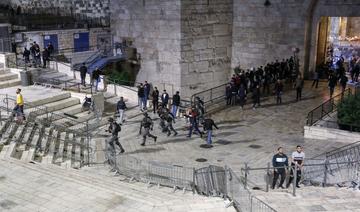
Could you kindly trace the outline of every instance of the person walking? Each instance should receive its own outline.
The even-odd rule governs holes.
[[[256,106],[260,106],[260,87],[261,86],[257,85],[256,86],[253,90],[252,94],[253,104],[253,110],[257,109],[256,108]]]
[[[341,76],[340,80],[340,84],[342,89],[342,94],[345,90],[347,85],[348,79],[346,75],[345,74]]]
[[[143,84],[141,82],[140,85],[138,87],[138,92],[137,90],[138,98],[138,104],[140,108],[141,112],[142,111],[145,109],[144,103],[143,105],[144,101],[145,93]]]
[[[284,189],[283,184],[285,180],[286,176],[286,172],[288,165],[288,157],[283,153],[283,149],[284,148],[280,147],[276,150],[278,150],[277,154],[274,155],[272,159],[272,164],[274,168],[274,176],[271,188],[274,189],[279,176],[281,176],[280,182],[278,188],[280,188]]]
[[[317,70],[316,69],[314,73],[312,87],[318,88],[319,78],[319,71]]]
[[[189,115],[190,120],[190,124],[191,124],[189,128],[189,132],[187,136],[189,138],[191,138],[193,130],[195,130],[200,136],[202,139],[203,133],[199,130],[198,125],[198,119],[197,115],[198,116],[197,112],[195,108],[192,108]]]
[[[172,113],[168,112],[165,117],[166,123],[167,132],[167,136],[170,136],[172,131],[173,133],[174,131],[174,135],[175,137],[178,133],[177,132],[173,127],[173,123],[175,123],[175,117]]]
[[[296,89],[296,101],[297,101],[301,100],[303,85],[304,87],[304,81],[301,77],[300,74],[295,81],[294,86]]]
[[[169,96],[166,90],[163,90],[163,94],[161,95],[162,107],[166,107],[167,108],[169,97]]]
[[[276,96],[276,100],[277,104],[281,104],[282,102],[282,101],[283,85],[280,79],[279,78],[275,84],[275,86],[274,91]]]
[[[158,109],[159,97],[159,92],[157,88],[158,87],[154,87],[154,89],[152,93],[152,97],[153,111],[154,115],[156,113]]]
[[[337,82],[336,76],[332,73],[333,74],[330,74],[328,82],[328,85],[330,93],[330,98],[332,98]]]
[[[80,72],[81,84],[84,86],[86,86],[86,80],[87,68],[85,63],[84,62],[80,68]]]
[[[156,143],[157,140],[157,136],[152,135],[150,132],[150,130],[153,130],[153,122],[151,118],[150,118],[146,112],[145,111],[143,120],[141,122],[139,133],[139,135],[142,135],[143,139],[141,146],[145,146],[147,136],[153,138],[155,143]],[[142,128],[144,128],[144,131],[142,131]]]
[[[92,74],[92,81],[93,87],[95,82],[95,90],[97,93],[98,89],[98,86],[100,82],[100,76],[101,72],[99,68],[97,67],[96,67]]]
[[[118,123],[121,124],[123,123],[124,119],[124,113],[127,108],[126,104],[123,98],[124,97],[120,97],[120,99],[117,103],[117,112],[119,116]]]
[[[144,93],[143,104],[145,111],[147,108],[147,101],[149,97],[150,93],[150,88],[151,90],[150,83],[149,85],[147,81],[145,81],[144,84]]]
[[[105,131],[111,133],[111,136],[109,140],[108,139],[108,143],[112,149],[116,152],[114,143],[119,147],[120,151],[120,153],[124,153],[125,151],[123,147],[122,146],[119,141],[118,134],[121,130],[121,128],[119,124],[115,122],[113,118],[109,118],[108,120],[109,124],[108,130]]]
[[[241,108],[242,109],[243,109],[246,101],[246,89],[244,85],[245,84],[241,84],[239,89],[238,91],[239,101]]]
[[[208,132],[207,133],[207,145],[211,145],[212,143],[212,137],[213,127],[216,127],[214,128],[219,129],[215,123],[211,118],[205,118],[203,123],[204,131]]]
[[[22,117],[24,121],[26,118],[25,119],[24,108],[24,101],[23,97],[21,93],[21,89],[19,88],[17,88],[16,93],[16,103],[14,108],[13,109],[13,117]]]
[[[29,50],[25,47],[24,49],[23,56],[25,64],[26,66],[29,62],[30,64],[30,54],[31,54]]]
[[[172,104],[172,114],[174,118],[175,120],[176,118],[178,109],[180,105],[181,100],[180,99],[179,90],[178,92],[177,90],[175,95],[173,95]]]
[[[292,182],[294,178],[294,172],[296,169],[296,187],[299,188],[300,188],[299,184],[301,177],[301,172],[304,165],[305,155],[304,151],[303,153],[303,149],[299,144],[296,148],[296,151],[293,152],[291,158],[291,166],[290,177],[288,182],[286,188],[288,188]]]

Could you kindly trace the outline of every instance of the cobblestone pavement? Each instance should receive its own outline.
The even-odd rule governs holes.
[[[40,211],[59,212],[77,212],[110,211],[143,212],[189,211],[192,212],[235,212],[234,207],[225,208],[222,198],[212,198],[196,195],[190,192],[183,193],[182,191],[172,192],[171,188],[158,187],[147,188],[147,184],[122,182],[111,174],[106,167],[97,167],[96,169],[100,174],[80,170],[70,169],[64,170],[54,165],[49,166],[30,163],[26,164],[19,161],[11,160],[0,160],[0,211],[25,212],[36,212]]]

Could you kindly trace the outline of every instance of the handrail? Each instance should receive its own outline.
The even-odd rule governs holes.
[[[231,84],[229,83],[225,83],[211,88],[209,89],[204,90],[200,92],[193,94],[190,99],[191,99],[191,104],[192,106],[195,101],[195,97],[200,95],[201,94],[205,93],[209,91],[211,91],[218,88]],[[208,101],[212,101],[210,100],[205,102],[204,103],[210,102]],[[223,92],[225,93],[225,91]],[[225,96],[225,94],[223,95]]]
[[[337,154],[335,153],[341,151],[345,151],[351,148],[347,148],[355,145],[360,145],[360,141],[358,141],[356,142],[342,146],[337,148],[324,153],[322,153],[313,157],[312,159],[316,159],[317,158],[325,155],[326,156],[330,156],[334,154]],[[345,149],[346,148],[348,149]]]
[[[348,93],[348,96],[352,95],[352,92],[350,88],[347,88],[347,89],[343,91],[339,94],[327,100],[320,105],[315,108],[308,113],[307,118],[307,126],[311,126],[318,121],[322,119],[325,115],[329,114],[330,113],[323,114],[323,106],[330,103],[332,104],[332,110],[329,112],[332,112],[336,110],[337,109],[337,105],[334,104],[334,100],[340,97],[341,102],[343,101],[343,97],[345,93]],[[318,119],[314,121],[314,112],[315,112],[320,109],[321,107],[321,115]],[[336,107],[333,107],[334,106]]]

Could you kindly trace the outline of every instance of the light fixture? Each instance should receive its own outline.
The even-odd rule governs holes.
[[[271,6],[271,2],[268,0],[266,0],[264,4],[265,7],[267,7]]]

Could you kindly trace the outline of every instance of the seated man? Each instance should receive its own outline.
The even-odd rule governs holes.
[[[84,102],[82,106],[82,108],[84,111],[92,109],[91,106],[92,108],[92,101],[91,97],[89,97],[85,96]]]

